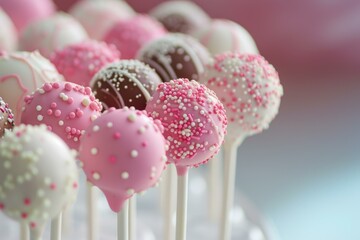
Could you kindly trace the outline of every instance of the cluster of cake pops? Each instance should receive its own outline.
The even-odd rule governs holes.
[[[41,240],[46,221],[51,221],[51,240],[61,240],[61,213],[74,201],[78,187],[78,172],[82,170],[86,174],[90,193],[95,185],[104,193],[111,209],[118,214],[118,240],[135,240],[132,225],[133,213],[129,208],[129,201],[135,202],[135,195],[157,185],[164,171],[168,171],[162,182],[166,204],[164,218],[164,240],[186,240],[188,175],[190,169],[211,162],[221,163],[216,156],[223,144],[225,154],[224,161],[223,200],[217,204],[209,198],[210,206],[221,209],[220,233],[219,240],[231,239],[230,216],[234,195],[236,167],[236,149],[246,137],[256,134],[267,128],[278,112],[283,91],[277,72],[258,52],[256,45],[250,34],[240,24],[227,20],[210,18],[201,8],[189,1],[168,1],[154,8],[148,15],[136,13],[126,2],[114,0],[80,0],[67,13],[57,12],[52,0],[12,1],[0,0],[0,23],[3,27],[0,38],[0,211],[29,228],[31,240]],[[97,236],[95,222],[90,220],[88,239],[95,240]],[[88,201],[90,219],[96,210],[97,200],[92,198]],[[172,178],[171,165],[177,169],[178,187],[168,182]],[[176,213],[176,225],[172,224],[172,212]],[[212,168],[219,172],[221,167],[211,164]],[[77,158],[80,162],[81,170],[76,167]],[[176,209],[173,195],[178,196]]]

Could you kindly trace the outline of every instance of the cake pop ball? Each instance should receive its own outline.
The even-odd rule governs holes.
[[[162,23],[169,32],[178,32],[188,34],[201,28],[209,24],[210,18],[201,8],[194,3],[190,1],[166,1],[156,6],[152,11],[151,9],[150,15],[152,16]]]
[[[177,79],[169,82],[160,84],[152,98],[148,103],[146,109],[150,116],[161,121],[164,126],[164,136],[170,143],[167,155],[170,162],[175,164],[178,170],[178,175],[184,175],[189,167],[198,166],[205,163],[217,153],[223,141],[226,131],[227,121],[224,108],[221,102],[219,101],[214,92],[193,80],[183,79]]]
[[[106,42],[110,44],[114,44],[121,53],[123,59],[134,59],[138,51],[142,47],[147,43],[151,41],[159,38],[165,35],[167,31],[164,28],[161,24],[154,19],[148,16],[144,15],[138,15],[128,19],[121,20],[116,22],[105,35],[103,39]]]
[[[259,53],[255,41],[247,30],[238,24],[232,21],[228,20],[220,19],[216,19],[209,24],[203,27],[192,33],[192,35],[202,43],[209,51],[213,55],[223,53],[228,51],[235,52],[257,54]]]
[[[261,56],[252,54],[226,53],[216,56],[213,63],[208,65],[205,72],[200,78],[200,82],[204,84],[215,92],[225,107],[229,123],[227,137],[235,139],[242,135],[249,136],[260,132],[268,128],[270,123],[277,115],[283,93],[283,88],[280,82],[278,74],[274,67]]]
[[[86,127],[90,125],[92,121],[96,119],[100,115],[102,107],[100,103],[96,100],[89,87],[85,87],[69,82],[57,82],[53,83],[46,83],[32,94],[25,97],[25,105],[21,120],[25,124],[37,125],[46,124],[49,130],[50,130],[62,138],[68,145],[72,149],[78,150],[79,146],[79,139]]]
[[[115,22],[120,20],[127,19],[135,15],[134,11],[125,1],[113,0],[91,1],[83,0],[78,2],[75,6],[70,9],[70,14],[76,18],[83,26],[87,32],[90,38],[97,40],[102,40],[104,36],[109,30]]]
[[[14,23],[18,31],[20,32],[29,24],[35,21],[51,16],[55,11],[55,6],[52,0],[0,0],[0,7],[7,13]]]
[[[130,107],[134,107],[139,110],[144,110],[147,102],[155,91],[157,86],[161,83],[161,80],[154,70],[144,63],[137,60],[122,60],[108,65],[98,72],[92,80],[91,87],[95,96],[102,103],[104,110],[112,107],[117,108]]]
[[[163,128],[160,122],[148,117],[145,111],[141,111],[125,107],[126,108],[116,110],[111,108],[89,126],[81,139],[81,145],[79,153],[79,157],[83,164],[83,170],[84,170],[89,182],[98,187],[103,191],[113,212],[119,212],[124,202],[136,193],[142,192],[155,185],[161,175],[167,161],[166,154],[167,145],[162,133]]]
[[[4,102],[2,98],[0,96],[0,138],[4,135],[6,130],[11,130],[14,126],[14,116],[11,109],[9,108],[8,104]]]
[[[57,215],[69,204],[75,200],[78,186],[78,172],[75,160],[75,155],[58,136],[46,130],[46,126],[29,126],[21,125],[14,128],[12,132],[8,132],[0,142],[0,209],[11,218],[22,223],[29,224],[31,231],[37,235],[41,234],[45,223]],[[40,235],[35,238],[40,240]]]
[[[43,84],[48,82],[63,81],[63,77],[59,74],[53,64],[37,52],[14,52],[9,54],[5,53],[0,53],[0,95],[13,111],[15,119],[15,124],[19,124],[21,119],[22,109],[24,105],[24,97],[43,85]]]
[[[206,49],[196,40],[193,38],[184,34],[179,34],[171,33],[173,34],[168,34],[163,37],[146,44],[138,53],[138,59],[146,63],[156,71],[164,83],[174,79],[181,78],[191,78],[197,81],[199,76],[204,70],[204,65],[210,61],[210,56]]]
[[[113,45],[108,45],[104,42],[90,41],[85,42],[77,43],[70,45],[66,47],[61,50],[56,51],[51,57],[51,61],[56,67],[60,74],[61,74],[65,77],[66,81],[72,82],[81,85],[85,86],[89,86],[90,81],[95,74],[104,66],[112,62],[119,60],[120,54],[117,50]]]
[[[69,45],[82,42],[88,39],[87,33],[78,21],[71,16],[67,14],[63,13],[59,13],[32,23],[27,26],[21,34],[19,40],[19,46],[20,50],[31,51],[37,50],[44,56],[48,58],[50,57],[52,53]]]
[[[17,32],[15,27],[12,21],[11,20],[1,7],[0,8],[0,24],[1,28],[0,35],[0,51],[13,51],[16,49],[17,45]]]

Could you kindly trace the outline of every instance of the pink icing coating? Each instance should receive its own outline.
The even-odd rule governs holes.
[[[70,45],[61,50],[56,51],[51,58],[52,63],[55,65],[60,74],[61,74],[65,77],[66,81],[72,82],[81,85],[85,86],[89,86],[90,81],[95,74],[104,66],[109,63],[119,60],[120,54],[117,50],[113,45],[107,45],[106,43],[94,41],[88,41],[86,42],[78,43]]]
[[[146,112],[125,107],[125,108],[116,110],[111,108],[89,126],[81,139],[81,144],[79,153],[79,157],[83,164],[83,169],[89,181],[103,191],[113,212],[119,212],[125,200],[131,197],[134,193],[138,193],[144,191],[155,184],[160,176],[166,164],[166,151],[167,145],[162,133],[162,127],[160,121],[155,121],[147,116]]]
[[[45,84],[31,95],[25,97],[25,107],[21,119],[22,123],[34,125],[46,124],[48,128],[62,138],[67,143],[69,147],[77,150],[79,146],[79,139],[86,127],[90,125],[93,120],[100,116],[101,109],[101,105],[95,98],[92,93],[90,88],[86,88],[76,84],[68,82],[56,82],[54,83],[47,83]]]
[[[214,92],[193,80],[183,79],[177,79],[169,82],[160,84],[152,98],[148,103],[146,109],[153,118],[161,121],[165,129],[164,136],[170,143],[168,154],[169,162],[173,163],[177,166],[178,172],[181,175],[185,173],[188,167],[197,166],[207,162],[213,155],[217,153],[226,133],[227,120],[224,108],[222,104],[217,98]]]
[[[113,25],[113,26],[107,34],[105,34],[104,40],[105,42],[113,44],[118,48],[122,55],[122,58],[127,59],[134,59],[139,49],[147,43],[151,41],[159,38],[165,35],[166,31],[164,27],[158,22],[150,17],[145,15],[139,15],[132,18],[119,21]]]

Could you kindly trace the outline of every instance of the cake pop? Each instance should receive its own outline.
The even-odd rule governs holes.
[[[31,239],[40,239],[45,223],[56,216],[68,205],[75,200],[78,184],[78,173],[75,161],[75,156],[61,139],[54,134],[46,130],[46,126],[29,126],[21,125],[14,128],[13,132],[8,132],[0,142],[0,209],[11,218],[18,221],[29,225],[33,236]]]
[[[15,119],[15,124],[20,123],[22,108],[24,105],[24,97],[34,91],[45,83],[48,82],[63,81],[63,77],[58,73],[56,69],[47,59],[43,57],[37,52],[14,52],[9,54],[5,53],[0,53],[0,95],[13,111]]]
[[[147,65],[137,60],[122,60],[108,65],[96,74],[91,83],[92,89],[96,98],[102,102],[104,109],[107,109],[111,107],[120,108],[127,106],[130,107],[132,106],[139,110],[144,110],[147,102],[154,92],[156,88],[161,82],[161,80],[154,70]]]
[[[166,31],[162,25],[154,19],[148,16],[144,15],[138,15],[128,19],[121,20],[116,22],[105,35],[103,39],[106,42],[115,45],[121,53],[123,59],[134,59],[139,49],[147,43],[151,41],[159,38],[166,34]]]
[[[0,96],[0,138],[4,135],[6,130],[9,130],[13,128],[14,126],[14,116],[12,112],[7,103],[6,104]]]
[[[35,21],[51,16],[55,11],[55,6],[51,0],[0,0],[0,7],[4,9],[6,13],[7,13],[14,23],[18,31],[20,32],[29,24]]]
[[[88,39],[87,33],[78,21],[69,15],[64,13],[58,13],[49,17],[35,22],[28,25],[21,34],[19,40],[19,46],[20,50],[31,51],[37,50],[45,57],[49,58],[53,52],[62,48],[68,45],[82,42]]]
[[[178,182],[177,228],[176,240],[186,240],[186,221],[188,168],[205,163],[217,153],[224,138],[226,131],[227,122],[224,107],[213,92],[204,86],[193,80],[183,79],[177,79],[169,82],[160,84],[152,98],[148,103],[146,109],[154,119],[159,119],[164,126],[164,136],[170,143],[167,155],[169,162],[175,164],[179,175]]]
[[[60,74],[61,74],[65,77],[66,81],[72,82],[81,85],[85,86],[89,86],[90,81],[95,74],[104,66],[109,63],[119,60],[120,54],[113,45],[107,45],[106,43],[94,41],[87,41],[85,42],[77,43],[70,45],[66,47],[61,50],[56,51],[51,57],[51,61],[56,67]]]
[[[167,82],[171,80],[183,77],[191,78],[197,80],[199,76],[204,70],[204,65],[210,61],[210,56],[205,48],[194,39],[192,37],[182,34],[173,34],[168,34],[163,37],[153,41],[143,47],[138,54],[138,59],[148,64],[150,67],[154,68],[161,78],[163,82]]]
[[[90,125],[92,121],[96,119],[100,114],[102,108],[100,103],[94,97],[89,87],[85,87],[69,82],[57,82],[53,83],[46,83],[32,94],[25,97],[25,105],[21,120],[25,124],[30,124],[35,125],[46,124],[48,129],[60,136],[68,145],[72,149],[78,150],[79,144],[79,139],[86,127]]]
[[[88,180],[103,191],[113,212],[119,212],[125,200],[131,197],[133,194],[141,192],[156,184],[164,168],[166,161],[166,142],[162,134],[162,124],[158,121],[153,121],[145,112],[126,107],[118,110],[111,108],[89,126],[81,139],[81,145],[79,153],[79,157],[83,164],[83,168]]]
[[[1,27],[0,36],[0,51],[13,51],[16,49],[17,45],[17,33],[15,27],[13,23],[6,13],[0,8],[0,23]]]
[[[229,123],[228,128],[228,133],[224,145],[225,161],[224,202],[223,200],[220,239],[225,240],[229,240],[231,235],[230,213],[233,204],[236,169],[236,151],[238,147],[246,137],[259,133],[268,128],[270,123],[278,113],[281,98],[283,94],[283,90],[277,71],[262,56],[254,54],[225,53],[216,56],[214,62],[208,65],[204,74],[201,77],[199,81],[204,83],[218,94],[219,99],[223,102]]]
[[[135,15],[134,11],[125,1],[111,0],[94,1],[82,0],[75,4],[76,5],[69,10],[70,14],[74,16],[83,26],[89,35],[92,39],[101,40],[103,39],[104,35],[112,26],[117,21],[129,18]]]
[[[150,15],[154,17],[162,23],[169,32],[178,32],[188,34],[201,28],[209,24],[210,20],[209,16],[198,6],[194,3],[190,1],[166,1],[156,6],[152,11],[151,9]]]
[[[228,20],[220,19],[216,19],[209,24],[203,27],[192,33],[192,35],[200,41],[209,51],[213,55],[223,53],[229,51],[233,52],[248,53],[256,54],[259,52],[257,48],[256,43],[247,30],[238,24],[232,21]]]

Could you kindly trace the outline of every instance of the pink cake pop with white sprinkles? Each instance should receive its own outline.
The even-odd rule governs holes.
[[[80,137],[87,126],[100,115],[102,107],[100,103],[96,100],[89,87],[85,87],[69,82],[56,82],[54,83],[46,83],[44,85],[31,95],[25,97],[25,105],[22,117],[22,123],[35,125],[46,124],[48,128],[59,136],[73,149],[78,150]]]
[[[168,154],[169,162],[173,163],[177,166],[179,174],[184,174],[188,167],[197,166],[208,161],[212,156],[218,152],[219,148],[223,141],[226,130],[227,122],[225,111],[223,106],[216,96],[214,92],[193,80],[183,79],[177,79],[169,82],[160,84],[157,90],[147,105],[146,109],[153,118],[161,121],[165,128],[164,135],[170,143]]]
[[[89,126],[81,139],[81,144],[79,153],[79,157],[83,164],[83,168],[87,177],[90,182],[101,189],[104,193],[112,210],[116,213],[120,211],[124,202],[134,194],[144,191],[155,184],[158,180],[166,164],[166,151],[167,145],[162,133],[163,128],[160,122],[152,119],[148,117],[145,111],[141,111],[125,107],[126,108],[116,110],[111,108]]]
[[[283,94],[283,89],[277,72],[272,65],[267,62],[262,56],[252,54],[226,53],[215,56],[214,62],[208,65],[205,72],[200,78],[200,82],[204,84],[215,92],[225,106],[229,124],[229,134],[235,138],[241,135],[252,135],[260,132],[268,128],[270,123],[278,113],[281,98]]]
[[[70,45],[66,47],[61,50],[56,51],[51,57],[51,61],[56,67],[60,74],[61,74],[65,77],[66,81],[72,82],[81,85],[85,86],[89,86],[90,81],[95,74],[104,66],[109,63],[119,60],[120,54],[117,50],[115,46],[107,44],[103,42],[91,41],[85,41],[87,42],[78,43]]]

